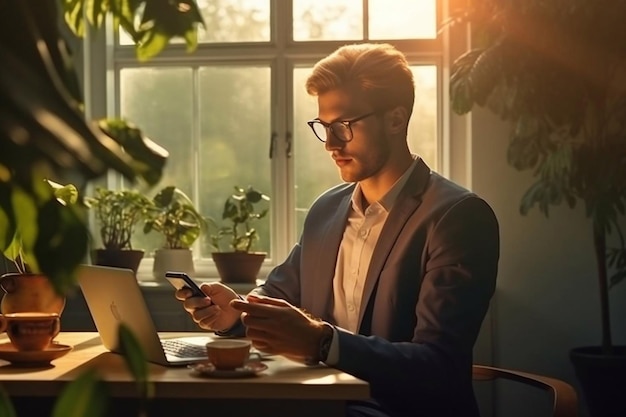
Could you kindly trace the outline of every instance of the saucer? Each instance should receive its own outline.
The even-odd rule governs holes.
[[[226,370],[216,369],[212,363],[208,362],[204,362],[188,365],[195,375],[204,377],[225,378],[232,378],[249,377],[254,376],[267,369],[267,365],[261,362],[255,361],[251,361],[242,367],[230,370]]]
[[[51,361],[60,357],[68,353],[73,348],[70,346],[61,344],[54,342],[49,345],[45,350],[39,351],[18,351],[11,342],[0,344],[0,359],[10,362],[15,365],[33,367],[49,365]]]

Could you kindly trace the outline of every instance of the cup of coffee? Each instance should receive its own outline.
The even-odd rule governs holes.
[[[223,340],[215,340],[211,341],[206,344],[206,349],[209,361],[214,365],[216,369],[225,370],[232,370],[238,368],[243,367],[248,360],[250,353],[251,345],[251,341],[240,339],[225,339]]]
[[[60,316],[56,313],[30,312],[19,312],[0,315],[0,333],[6,331],[11,342],[18,351],[41,351],[47,348],[60,331]]]

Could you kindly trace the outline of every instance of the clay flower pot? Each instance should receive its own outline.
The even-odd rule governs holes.
[[[8,273],[0,276],[0,287],[5,293],[0,304],[0,313],[5,314],[11,313],[30,312],[56,313],[60,315],[64,309],[65,303],[65,298],[57,293],[49,280],[47,276],[41,274],[25,273]]]

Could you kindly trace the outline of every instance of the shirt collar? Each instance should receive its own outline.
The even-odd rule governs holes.
[[[401,176],[381,199],[372,205],[378,203],[385,211],[389,212],[397,199],[400,192],[408,180],[417,163],[419,157],[416,155],[412,155],[413,159],[412,163]],[[352,203],[352,208],[357,211],[362,212],[362,191],[359,183],[357,183],[351,197]]]

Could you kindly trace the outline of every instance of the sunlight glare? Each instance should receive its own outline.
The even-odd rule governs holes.
[[[437,37],[436,10],[436,0],[369,0],[369,39],[433,39]]]

